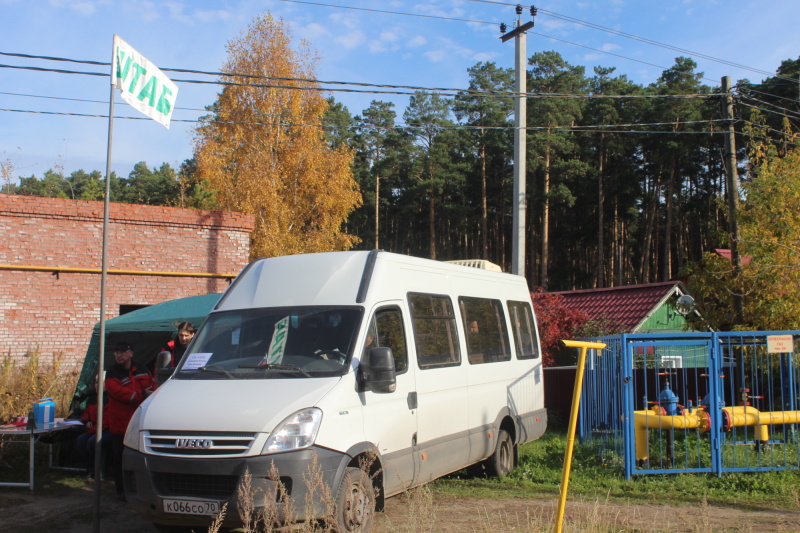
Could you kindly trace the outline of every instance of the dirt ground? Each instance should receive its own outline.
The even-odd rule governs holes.
[[[800,532],[800,510],[748,509],[707,506],[670,507],[655,505],[637,505],[608,502],[580,502],[568,499],[563,530],[569,532]],[[429,532],[434,533],[552,531],[558,504],[557,500],[441,498],[425,492],[388,499],[385,512],[377,515],[375,533],[396,533]],[[25,489],[0,488],[0,531],[27,533],[39,532],[88,533],[92,531],[94,495],[91,483],[83,487],[45,487],[32,493]],[[101,501],[101,532],[106,533],[123,533],[156,532],[153,527],[115,498],[112,484],[104,483]]]

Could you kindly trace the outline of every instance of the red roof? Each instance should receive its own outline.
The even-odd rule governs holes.
[[[721,257],[730,260],[732,259],[732,251],[729,249],[718,249],[720,248],[714,250],[715,253]],[[751,262],[753,256],[745,255],[746,256],[741,256],[741,260],[742,264],[747,264]]]
[[[683,293],[681,281],[671,281],[666,282],[595,289],[556,292],[548,293],[562,296],[564,305],[568,307],[582,310],[593,318],[602,316],[628,326],[633,331],[638,326],[654,311],[659,307],[663,300],[678,289]]]

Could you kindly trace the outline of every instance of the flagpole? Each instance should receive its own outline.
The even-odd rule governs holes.
[[[108,263],[108,230],[109,222],[111,166],[112,157],[115,77],[114,72],[116,65],[114,45],[112,43],[112,60],[111,65],[107,149],[107,155],[105,177],[104,213],[102,231],[102,243],[99,339],[97,373],[97,410],[96,441],[94,463],[94,490],[93,533],[100,533],[100,513],[101,479],[104,465],[102,459],[103,413],[105,337],[105,318]]]

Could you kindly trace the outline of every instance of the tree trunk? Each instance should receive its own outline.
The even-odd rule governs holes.
[[[541,265],[541,275],[540,279],[542,288],[547,291],[548,281],[549,243],[549,208],[550,172],[550,145],[548,144],[545,153],[543,199],[542,226],[542,233],[541,238],[542,242]]]
[[[436,242],[435,219],[435,187],[432,181],[433,177],[432,172],[428,175],[431,180],[431,184],[429,187],[429,204],[428,208],[429,212],[429,231],[430,235],[429,242],[429,251],[430,259],[436,260]]]
[[[672,234],[672,215],[674,191],[677,169],[676,157],[672,157],[671,165],[665,198],[665,220],[664,237],[661,268],[661,281],[668,281],[671,276],[671,256]]]
[[[604,247],[604,161],[605,157],[604,134],[601,134],[598,167],[598,194],[597,205],[598,213],[597,254],[596,277],[596,287],[600,288],[604,287],[604,270],[605,266]]]
[[[379,183],[380,177],[376,175],[375,180],[375,204],[374,213],[375,235],[375,244],[374,248],[379,250]]]
[[[483,142],[480,149],[481,165],[481,241],[481,259],[488,259],[488,222],[487,187],[486,162],[486,147]]]

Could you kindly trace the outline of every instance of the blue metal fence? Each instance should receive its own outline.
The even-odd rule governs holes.
[[[780,470],[800,467],[800,362],[795,355],[800,347],[800,331],[752,332],[640,334],[619,335],[600,338],[607,346],[600,354],[593,351],[588,354],[579,422],[579,435],[582,443],[594,449],[605,463],[621,468],[628,480],[632,475],[685,472],[712,472]],[[767,346],[787,339],[789,352],[771,352]]]

